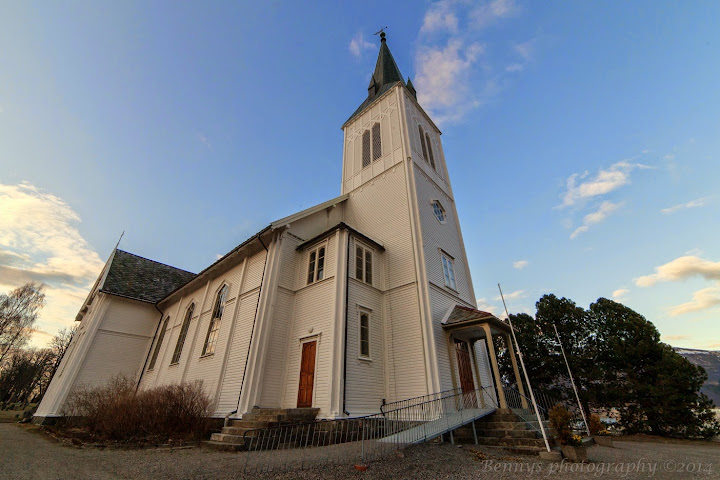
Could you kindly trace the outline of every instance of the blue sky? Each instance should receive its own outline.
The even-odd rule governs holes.
[[[496,285],[501,282],[511,311],[534,312],[534,303],[544,292],[569,297],[585,308],[600,296],[619,300],[654,321],[668,344],[720,350],[720,196],[720,88],[717,23],[720,7],[717,2],[532,2],[495,0],[422,2],[15,2],[5,6],[0,25],[0,289],[8,290],[31,278],[48,283],[48,301],[33,341],[42,345],[58,328],[69,325],[122,231],[124,250],[197,272],[273,220],[338,195],[343,147],[340,126],[364,99],[379,45],[373,33],[387,24],[388,44],[403,74],[412,78],[422,104],[439,124],[480,307],[501,314]]]

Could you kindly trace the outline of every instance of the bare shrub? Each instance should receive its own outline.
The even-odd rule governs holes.
[[[103,386],[88,388],[80,388],[71,393],[62,412],[65,418],[64,426],[70,428],[80,428],[102,439],[126,442],[200,439],[207,435],[209,424],[210,400],[203,390],[201,381],[163,386],[136,392],[134,383],[127,377],[118,376],[113,378]]]

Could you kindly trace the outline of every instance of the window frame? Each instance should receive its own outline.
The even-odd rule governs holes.
[[[437,221],[442,224],[447,224],[447,212],[441,202],[437,199],[432,199],[430,203],[433,210],[433,214]],[[438,209],[442,215],[442,220],[438,216]]]
[[[203,357],[214,355],[219,333],[220,325],[227,301],[227,295],[229,288],[227,284],[223,284],[221,288],[217,292],[216,298],[214,305],[201,355]]]
[[[454,258],[446,252],[442,250],[440,250],[444,281],[445,286],[457,292],[457,286],[456,277],[454,271]]]
[[[355,274],[354,279],[372,286],[373,284],[373,276],[374,250],[358,242],[355,242]],[[363,256],[360,262],[359,250],[362,250]]]
[[[429,163],[426,143],[425,142],[425,133],[423,127],[422,129],[422,125],[418,124],[418,127],[422,151],[423,160],[427,163]]]
[[[159,352],[164,340],[164,336],[166,335],[168,325],[170,318],[169,314],[165,319],[162,325],[160,333],[158,336],[152,356],[147,369],[148,372],[154,370],[156,365]]]
[[[308,251],[308,265],[306,277],[306,286],[319,282],[326,278],[325,271],[326,271],[327,243],[325,242],[317,245]]]
[[[361,151],[362,157],[362,170],[370,166],[376,161],[382,158],[382,139],[381,126],[380,122],[374,122],[372,126],[364,130],[361,137],[362,141],[362,147]]]
[[[360,307],[358,313],[358,358],[361,360],[372,361],[372,355],[371,342],[372,334],[371,336],[372,328],[372,311],[366,308]],[[367,323],[366,327],[363,329],[363,316],[366,317]],[[363,353],[363,343],[365,343],[367,348],[367,353]],[[366,332],[366,341],[363,341],[363,330]]]
[[[182,352],[192,318],[194,314],[195,305],[194,301],[187,307],[185,316],[179,332],[178,337],[171,361],[169,365],[178,365]]]
[[[432,144],[429,133],[426,132],[426,139],[427,147],[429,155],[429,162],[434,171],[435,169],[436,171],[436,166],[433,151]]]

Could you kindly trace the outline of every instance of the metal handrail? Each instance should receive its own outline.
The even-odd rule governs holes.
[[[246,450],[245,469],[269,471],[295,465],[304,468],[306,462],[315,466],[337,461],[346,462],[352,459],[364,463],[378,458],[406,445],[427,441],[495,410],[497,402],[493,400],[493,406],[484,409],[480,407],[480,395],[487,394],[487,387],[463,393],[455,389],[387,404],[395,408],[371,415],[273,426],[248,430],[243,433],[243,443]],[[424,401],[418,401],[424,397],[431,398]],[[276,455],[281,450],[284,454]]]

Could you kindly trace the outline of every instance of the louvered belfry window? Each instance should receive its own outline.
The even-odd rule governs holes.
[[[362,140],[362,164],[363,168],[369,166],[371,162],[371,152],[370,131],[368,130],[363,133]]]
[[[418,125],[420,140],[422,148],[423,159],[427,162],[428,160],[428,154],[426,145],[425,140],[425,136],[423,131],[422,126]]]
[[[372,157],[373,161],[374,161],[380,158],[382,154],[381,138],[380,127],[380,123],[375,123],[372,128],[372,143],[373,141],[372,150]]]
[[[432,145],[430,139],[429,134],[426,134],[426,139],[427,147],[429,155],[429,160],[432,167],[434,170],[436,167],[433,152]]]

